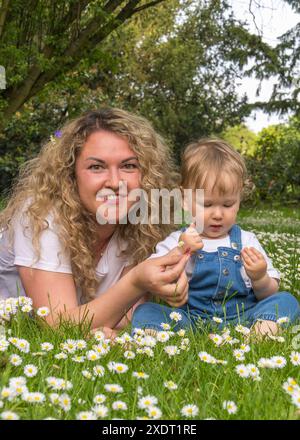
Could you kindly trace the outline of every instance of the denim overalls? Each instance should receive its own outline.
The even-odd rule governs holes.
[[[151,328],[162,331],[161,323],[170,323],[174,329],[190,327],[195,327],[199,321],[210,323],[213,317],[220,317],[223,321],[221,327],[230,322],[234,323],[251,324],[260,319],[276,321],[280,317],[288,316],[291,322],[300,316],[300,307],[298,301],[289,292],[282,292],[274,294],[260,301],[256,299],[251,283],[247,286],[241,274],[242,262],[240,254],[242,249],[241,234],[241,229],[238,225],[234,225],[229,232],[230,247],[219,247],[216,252],[208,252],[200,250],[193,256],[195,263],[192,276],[189,282],[189,296],[187,305],[175,309],[156,303],[146,303],[137,307],[133,315],[132,322],[132,328]],[[173,311],[177,311],[182,315],[182,319],[176,323],[170,319],[169,314]]]

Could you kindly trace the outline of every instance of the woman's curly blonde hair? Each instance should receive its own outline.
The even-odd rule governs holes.
[[[19,175],[11,190],[7,206],[0,214],[0,230],[7,230],[12,244],[13,240],[13,220],[27,202],[25,213],[32,233],[32,244],[39,260],[40,250],[39,244],[41,233],[48,228],[47,215],[51,212],[57,228],[57,232],[63,249],[70,258],[75,284],[81,289],[85,302],[94,299],[99,282],[95,272],[95,250],[97,246],[97,228],[98,224],[94,215],[85,209],[79,197],[75,175],[75,162],[90,134],[100,130],[105,130],[126,138],[130,147],[138,157],[141,173],[141,187],[149,195],[151,188],[165,188],[171,190],[177,186],[179,177],[168,149],[162,138],[155,131],[146,119],[117,108],[105,108],[94,111],[90,111],[65,125],[61,131],[61,136],[51,140],[43,146],[37,157],[25,163],[20,169]],[[154,249],[156,244],[167,236],[173,229],[173,224],[132,224],[118,225],[119,237],[127,242],[127,247],[123,254],[130,256],[131,261],[135,264],[145,259]]]

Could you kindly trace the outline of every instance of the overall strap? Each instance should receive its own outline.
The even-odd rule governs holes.
[[[242,250],[241,233],[241,229],[236,223],[231,229],[229,233],[231,248],[236,250],[240,251]]]

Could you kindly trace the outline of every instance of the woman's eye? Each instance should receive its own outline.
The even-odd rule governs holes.
[[[137,165],[132,163],[127,163],[129,164],[125,164],[122,166],[126,169],[135,169],[139,167]]]
[[[99,170],[103,169],[103,166],[98,164],[92,164],[94,165],[90,165],[88,168],[88,169],[95,170]]]

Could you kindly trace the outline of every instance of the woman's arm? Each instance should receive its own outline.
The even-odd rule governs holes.
[[[79,322],[86,316],[92,320],[92,328],[104,326],[114,328],[128,310],[141,299],[145,292],[150,291],[161,296],[167,301],[175,302],[178,306],[186,302],[187,294],[187,283],[183,275],[185,266],[188,260],[188,255],[168,255],[147,260],[136,266],[125,275],[114,285],[95,299],[84,305],[78,306],[74,281],[71,274],[58,273],[24,267],[18,267],[21,280],[27,295],[32,298],[34,307],[48,306],[51,312],[47,319],[50,325],[58,325],[61,318]]]

